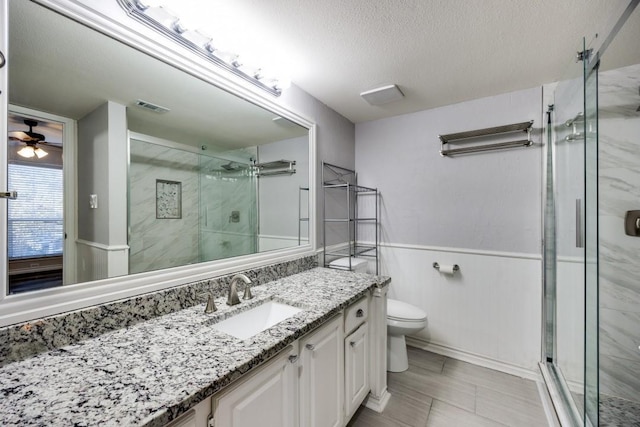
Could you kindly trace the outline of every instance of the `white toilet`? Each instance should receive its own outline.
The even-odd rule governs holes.
[[[392,299],[387,299],[387,330],[388,334],[387,349],[387,370],[391,372],[402,372],[408,370],[408,362],[405,335],[415,333],[426,327],[427,323],[427,316],[425,312],[419,308],[404,302]]]
[[[404,302],[392,299],[387,299],[387,330],[388,334],[387,347],[387,370],[391,372],[402,372],[408,370],[408,362],[405,338],[405,335],[415,333],[426,327],[427,323],[427,316],[425,312],[419,308]],[[330,263],[330,267],[345,269],[349,269],[350,265],[353,271],[365,273],[367,272],[368,263],[366,259],[352,257],[350,262],[348,257],[344,257],[335,260]]]

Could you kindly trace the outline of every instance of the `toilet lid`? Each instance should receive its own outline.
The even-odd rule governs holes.
[[[387,317],[391,319],[406,320],[424,320],[427,316],[425,312],[419,308],[407,303],[400,301],[392,299],[387,299]]]

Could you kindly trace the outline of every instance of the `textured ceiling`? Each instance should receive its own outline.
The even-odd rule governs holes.
[[[322,0],[206,0],[157,0],[161,4],[174,2],[175,6],[186,7],[206,25],[205,31],[223,46],[259,61],[271,62],[274,69],[285,64],[293,83],[355,123],[412,112],[559,81],[573,63],[583,35],[591,38],[611,25],[613,16],[619,14],[629,0]],[[11,101],[78,119],[107,98],[127,105],[139,98],[172,108],[173,113],[160,117],[131,107],[130,122],[137,131],[151,133],[151,129],[167,138],[183,138],[194,145],[209,144],[225,147],[266,142],[292,134],[272,127],[270,113],[251,108],[243,112],[246,103],[229,101],[226,108],[215,108],[216,99],[230,96],[104,37],[97,36],[81,26],[62,23],[56,15],[43,10],[36,17],[27,15],[37,7],[26,2],[11,2]],[[638,7],[610,48],[602,66],[609,68],[640,63],[640,11]],[[363,91],[389,84],[397,84],[406,95],[402,101],[372,107],[358,95]],[[269,128],[246,126],[257,114]],[[180,91],[166,89],[178,86]],[[231,133],[237,137],[225,140]]]
[[[374,0],[233,0],[211,0],[205,3],[194,0],[179,0],[207,18],[209,34],[215,36],[216,29],[227,29],[243,36],[237,45],[237,52],[241,53],[243,39],[247,49],[257,46],[288,63],[292,82],[354,122],[359,122],[421,110],[491,95],[538,86],[560,80],[571,63],[584,35],[590,40],[596,32],[606,29],[612,15],[619,12],[628,1],[624,0]],[[360,92],[387,84],[397,84],[407,96],[404,100],[381,106],[371,106],[358,96]],[[637,10],[625,29],[629,58],[620,65],[640,62],[640,18]]]

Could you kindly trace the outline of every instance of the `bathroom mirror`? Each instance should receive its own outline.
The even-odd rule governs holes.
[[[8,187],[18,192],[18,198],[8,201],[8,285],[5,294],[16,294],[264,252],[308,244],[309,170],[310,147],[308,127],[275,113],[31,1],[9,1],[9,28]]]

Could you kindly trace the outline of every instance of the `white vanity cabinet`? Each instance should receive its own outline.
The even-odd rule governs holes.
[[[297,340],[276,356],[203,402],[166,427],[243,427],[266,426],[289,427],[341,427],[347,424],[360,405],[369,395],[366,405],[381,413],[388,398],[386,387],[386,335],[378,338],[377,334],[386,332],[386,293],[384,289],[379,295],[365,296],[313,331]]]
[[[318,329],[304,337],[300,341],[300,427],[339,427],[344,424],[343,413],[343,385],[344,381],[343,364],[344,357],[343,350],[343,316],[339,315]]]
[[[298,423],[298,356],[297,343],[276,356],[271,360],[251,374],[212,397],[212,408],[213,426],[220,427],[242,427],[261,426],[296,427]]]
[[[344,380],[345,400],[344,408],[346,421],[351,418],[370,391],[369,370],[369,326],[367,321],[369,308],[369,298],[364,298],[347,308],[345,315],[344,364]]]

